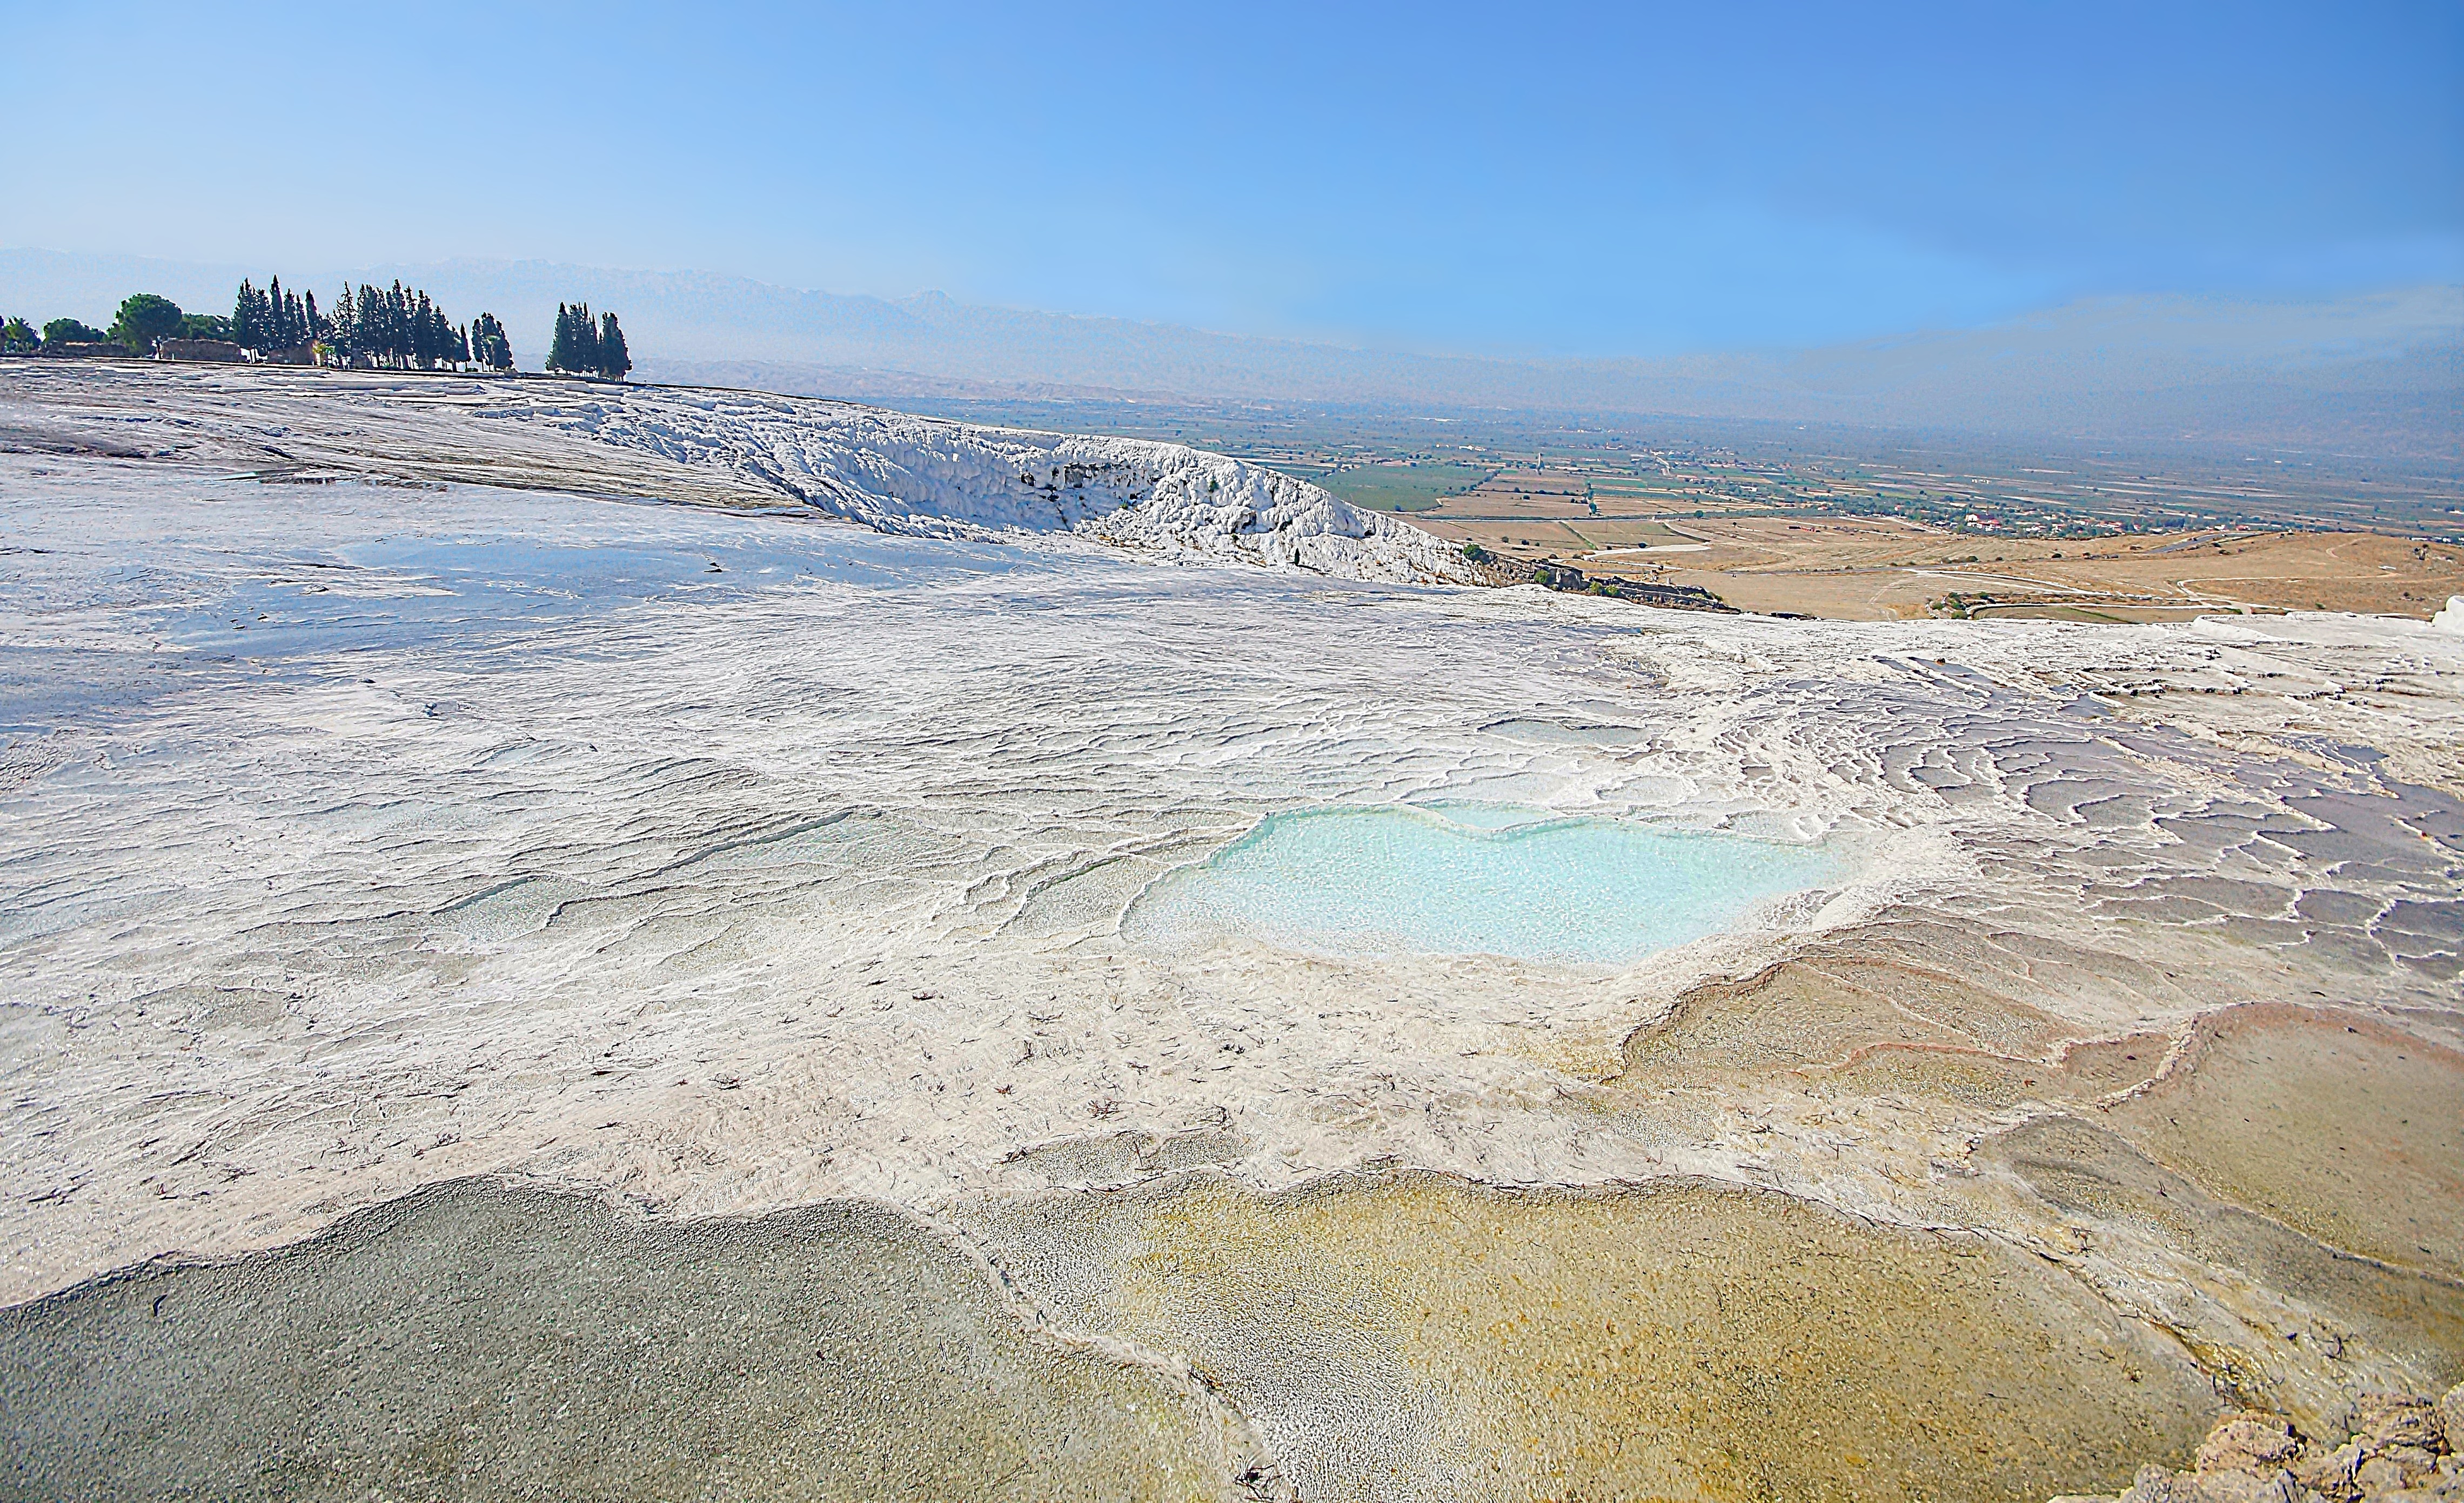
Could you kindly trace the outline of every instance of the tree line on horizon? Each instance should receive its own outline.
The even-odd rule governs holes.
[[[175,303],[157,294],[138,294],[123,300],[109,329],[98,329],[75,317],[51,318],[37,332],[28,319],[14,316],[0,321],[0,350],[10,354],[32,354],[70,346],[121,345],[135,353],[147,353],[163,339],[173,338],[223,338],[227,333],[227,321],[211,316],[185,314]]]
[[[187,313],[169,299],[154,294],[135,294],[122,301],[111,328],[99,331],[74,317],[53,318],[37,332],[27,318],[11,316],[0,321],[0,352],[11,354],[72,353],[75,348],[117,344],[138,355],[160,354],[166,339],[210,340],[231,345],[256,359],[306,355],[308,359],[283,362],[424,370],[471,366],[506,373],[516,366],[509,335],[496,316],[483,311],[468,326],[455,325],[425,290],[348,284],[330,310],[320,310],[314,293],[286,292],[275,275],[262,291],[244,278],[230,316]],[[623,332],[612,312],[594,321],[586,305],[560,303],[549,370],[622,381],[632,366]]]
[[[424,289],[407,288],[398,280],[385,288],[363,283],[354,290],[347,283],[330,311],[320,311],[314,293],[285,293],[277,275],[261,291],[246,278],[240,283],[225,338],[253,353],[309,351],[319,364],[428,370],[476,365],[489,370],[511,370],[515,361],[500,321],[485,312],[469,326],[457,325]]]

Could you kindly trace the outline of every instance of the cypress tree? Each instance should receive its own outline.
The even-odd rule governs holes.
[[[309,338],[312,341],[321,339],[326,332],[325,322],[319,314],[313,290],[304,294],[303,300],[304,315]]]
[[[600,365],[596,326],[587,304],[577,305],[574,313],[577,369],[583,372],[596,372]]]
[[[344,365],[348,365],[350,358],[357,348],[357,317],[355,300],[348,283],[336,303],[331,322],[333,338]]]
[[[244,278],[237,291],[231,321],[233,342],[247,348],[257,348],[264,342],[265,333],[257,325],[255,316],[255,293],[250,281]]]
[[[561,302],[558,309],[550,351],[545,364],[549,370],[561,372],[571,369],[573,359],[572,318],[567,306]]]
[[[622,381],[632,367],[625,338],[616,316],[612,312],[603,315],[598,345],[598,368],[605,377]]]
[[[434,326],[434,314],[427,294],[422,292],[417,294],[410,307],[408,338],[411,357],[416,366],[423,370],[430,367],[439,352]]]
[[[472,327],[473,351],[477,362],[492,370],[510,370],[514,362],[509,341],[501,324],[493,314],[482,312]]]

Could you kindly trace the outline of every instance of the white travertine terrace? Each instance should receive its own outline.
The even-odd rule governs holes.
[[[1810,928],[1983,924],[2039,1004],[2103,1033],[2258,996],[2448,1010],[2458,967],[2454,804],[2459,643],[2420,624],[2335,619],[2233,620],[2142,628],[1945,622],[1894,626],[1702,619],[1513,590],[1470,593],[1137,567],[1069,543],[1005,548],[900,540],[770,518],[497,492],[222,482],[91,461],[9,461],[8,994],[10,1295],[29,1294],[160,1244],[262,1242],[412,1182],[481,1168],[548,1169],[715,1209],[855,1190],[920,1203],[1006,1179],[1015,1149],[1087,1130],[1238,1122],[1246,1171],[1267,1184],[1384,1154],[1498,1181],[1591,1181],[1673,1169],[1781,1173],[1767,1144],[1705,1144],[1671,1161],[1548,1108],[1572,1082],[1547,1061],[1599,1052],[1689,976],[1751,967]],[[1862,854],[1854,882],[1754,926],[1603,975],[1475,957],[1351,969],[1254,947],[1153,954],[1111,938],[1135,891],[1275,810],[1311,803],[1469,797],[1840,843]],[[1830,1191],[1890,1212],[1888,1184],[1823,1170]]]
[[[794,408],[659,395],[393,411],[376,398],[285,438],[300,469],[254,477],[92,451],[109,432],[230,463],[244,424],[228,390],[188,412],[56,414],[55,451],[0,454],[0,1299],[22,1299],[153,1252],[267,1247],[427,1182],[503,1171],[621,1192],[683,1214],[868,1196],[936,1219],[983,1197],[1137,1179],[1198,1162],[1269,1189],[1372,1164],[1433,1169],[1493,1186],[1609,1186],[1683,1177],[1777,1189],[1873,1220],[2052,1246],[2059,1226],[1962,1156],[2029,1109],[1746,1087],[1669,1126],[1596,1106],[1627,1035],[1706,977],[1743,977],[1814,946],[1855,948],[1986,985],[2051,1020],[2008,1055],[2187,1024],[2235,1002],[2335,1003],[2454,1047],[2464,962],[2464,635],[2423,623],[2307,615],[2130,627],[2035,622],[1828,623],[1671,613],[1540,592],[1327,577],[1415,572],[1412,537],[1377,529],[1346,569],[1160,568],[1121,551],[1112,493],[1041,536],[1006,532],[1016,496],[924,514],[867,510],[925,486],[1000,491],[1026,448],[1066,467],[1093,440],[908,439],[892,417],[856,413],[799,431]],[[1625,969],[1451,954],[1331,959],[1234,933],[1152,944],[1120,926],[1139,892],[1281,810],[1465,800],[1826,845],[1843,875]],[[424,422],[427,451],[481,453],[495,432],[536,471],[599,491],[640,454],[649,483],[765,463],[836,520],[398,480],[421,459],[385,447]],[[1144,553],[1325,566],[1307,522],[1215,549],[1203,521],[1148,536]],[[1147,456],[1149,496],[1231,473],[1268,511],[1299,494],[1227,461]],[[2125,1310],[2167,1312],[2179,1268],[2122,1252],[2103,1290]],[[358,444],[369,480],[319,481]],[[863,499],[834,488],[877,459]]]
[[[1393,516],[1355,509],[1321,489],[1256,465],[1171,443],[990,427],[839,402],[753,392],[314,371],[270,373],[196,367],[145,371],[142,388],[85,368],[18,367],[0,395],[0,434],[17,418],[40,446],[69,443],[109,453],[205,460],[276,473],[322,464],[346,473],[535,486],[806,511],[897,534],[974,539],[1067,532],[1096,538],[1156,560],[1257,564],[1352,578],[1473,582],[1480,573],[1458,549]]]

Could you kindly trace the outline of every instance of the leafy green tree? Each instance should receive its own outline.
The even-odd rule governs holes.
[[[178,337],[183,338],[227,340],[231,338],[231,321],[218,316],[198,314],[186,314],[183,317]]]
[[[41,340],[38,333],[23,317],[11,316],[0,325],[0,347],[10,353],[22,354],[33,352]]]
[[[71,316],[49,320],[43,327],[42,339],[46,347],[68,343],[99,343],[107,341],[106,334]]]
[[[158,294],[139,294],[126,297],[121,305],[109,334],[110,338],[140,353],[149,353],[157,339],[178,336],[184,315],[176,303]]]
[[[622,381],[632,367],[625,338],[613,312],[603,315],[597,347],[597,368],[602,375]]]

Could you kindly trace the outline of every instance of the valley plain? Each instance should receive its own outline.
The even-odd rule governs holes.
[[[1896,436],[1825,426],[1594,415],[1554,420],[1498,413],[1411,414],[1291,403],[1232,405],[890,399],[913,410],[1170,438],[1231,452],[1324,486],[1366,508],[1395,511],[1438,535],[1481,546],[1513,568],[1558,562],[1596,577],[1695,586],[1749,612],[1876,621],[1967,615],[2144,622],[2216,611],[2318,610],[2429,618],[2464,586],[2464,496],[2446,467],[2325,450],[2141,446],[2123,451],[2074,442],[2021,447],[1968,435]]]

